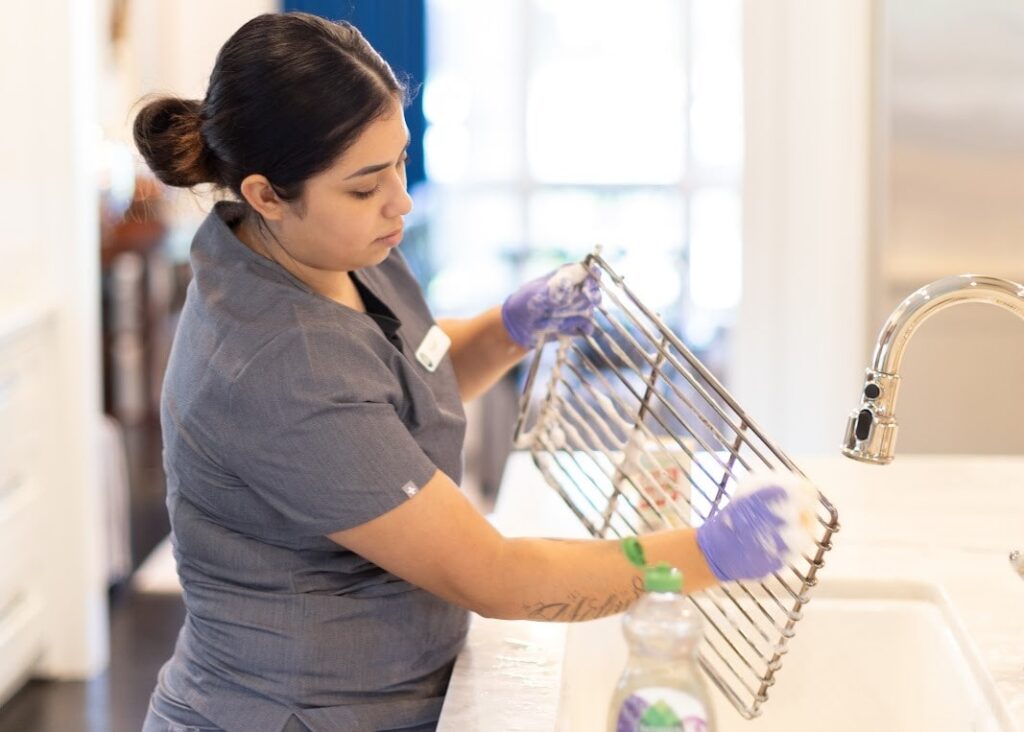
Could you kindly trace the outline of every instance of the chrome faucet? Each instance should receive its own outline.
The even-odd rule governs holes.
[[[904,352],[913,334],[924,321],[939,311],[960,303],[991,303],[1024,318],[1024,285],[1000,278],[964,274],[944,278],[923,287],[909,296],[893,311],[878,336],[872,364],[867,370],[860,406],[850,415],[842,450],[845,456],[865,462],[884,465],[893,461],[897,427],[895,405],[900,380],[899,371]]]
[[[966,274],[944,278],[923,287],[909,296],[893,311],[878,336],[872,364],[867,370],[860,405],[850,416],[842,449],[843,455],[860,461],[882,465],[890,463],[894,459],[897,428],[895,406],[900,378],[899,369],[907,344],[919,326],[930,317],[941,310],[962,303],[991,303],[1024,318],[1024,285],[1000,278]],[[1024,553],[1016,549],[1009,556],[1011,568],[1024,579]]]

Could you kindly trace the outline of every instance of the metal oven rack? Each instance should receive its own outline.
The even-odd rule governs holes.
[[[595,327],[591,335],[558,339],[556,352],[539,346],[529,369],[516,424],[516,445],[529,448],[536,466],[591,534],[601,538],[622,537],[670,527],[699,526],[715,508],[725,504],[742,477],[753,470],[801,471],[769,440],[717,380],[657,315],[647,308],[596,250],[584,260],[584,266],[600,268],[602,301],[595,313]],[[836,508],[819,492],[813,550],[762,581],[729,583],[689,597],[705,620],[705,634],[699,650],[699,662],[712,681],[746,719],[758,716],[772,686],[826,553],[839,526]],[[546,390],[537,382],[542,362],[549,368]]]

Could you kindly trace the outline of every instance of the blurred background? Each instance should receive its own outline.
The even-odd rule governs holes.
[[[263,11],[300,10],[352,21],[416,91],[406,117],[413,136],[408,180],[415,204],[402,246],[437,316],[473,315],[498,303],[520,283],[598,246],[637,294],[673,329],[782,448],[794,455],[836,452],[877,333],[892,308],[913,290],[944,275],[973,272],[1023,280],[1024,178],[1024,9],[1011,0],[512,0],[173,0],[43,0],[10,5],[0,32],[0,93],[4,106],[0,147],[0,248],[5,266],[0,272],[0,730],[138,730],[159,664],[169,655],[182,614],[168,549],[158,413],[162,374],[188,281],[190,239],[215,200],[206,192],[169,191],[148,172],[131,143],[131,122],[142,98],[157,92],[202,99],[216,52],[240,24]],[[971,306],[947,313],[925,325],[905,359],[901,409],[901,453],[1019,453],[1024,445],[1015,414],[1023,402],[1024,328],[1005,312]],[[468,408],[465,490],[484,511],[493,503],[509,449],[523,372],[519,369]]]

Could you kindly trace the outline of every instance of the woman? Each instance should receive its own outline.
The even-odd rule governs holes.
[[[217,729],[257,731],[433,729],[453,664],[466,633],[468,609],[490,617],[574,621],[622,611],[639,595],[639,575],[613,541],[566,542],[504,538],[468,503],[458,489],[464,428],[463,402],[481,393],[525,355],[543,333],[586,331],[598,288],[589,273],[576,287],[554,287],[572,273],[564,271],[528,284],[492,310],[470,319],[435,322],[399,252],[403,218],[411,209],[404,171],[408,135],[403,116],[404,88],[355,28],[303,14],[269,14],[252,19],[221,48],[203,102],[164,98],[146,104],[134,124],[137,146],[160,179],[173,187],[212,183],[235,199],[218,203],[197,233],[190,253],[194,275],[178,327],[163,390],[162,422],[172,535],[187,613],[172,659],[161,669],[145,730]],[[725,580],[763,576],[781,564],[764,546],[782,546],[773,490],[762,490],[734,503],[699,530],[671,530],[643,537],[647,558],[681,567],[691,591]]]

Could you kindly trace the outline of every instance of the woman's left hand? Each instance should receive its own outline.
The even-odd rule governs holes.
[[[502,307],[502,319],[507,330],[514,341],[524,347],[533,348],[544,333],[556,333],[564,335],[589,334],[593,328],[593,311],[600,302],[599,272],[595,267],[588,271],[581,263],[566,264],[550,273],[527,283],[507,298]]]

